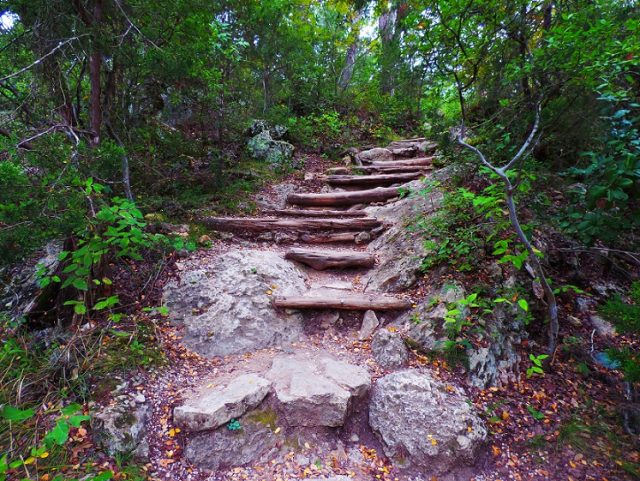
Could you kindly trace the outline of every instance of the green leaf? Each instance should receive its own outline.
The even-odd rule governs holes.
[[[59,420],[56,424],[54,428],[45,435],[44,440],[46,444],[50,445],[54,444],[63,445],[67,441],[69,434],[70,427],[68,423],[63,420]]]
[[[113,472],[111,471],[104,471],[98,475],[93,478],[93,481],[106,481],[110,480],[113,476]]]
[[[18,408],[9,405],[5,405],[2,410],[1,416],[5,419],[9,421],[16,422],[22,422],[29,419],[34,416],[35,412],[33,409],[22,410]]]
[[[525,299],[519,299],[518,302],[519,307],[524,311],[527,312],[529,308],[528,303]]]
[[[75,416],[70,416],[67,421],[71,425],[75,427],[80,427],[81,423],[90,419],[90,416],[86,415],[73,415]]]
[[[77,278],[72,280],[72,286],[79,290],[86,291],[89,287],[87,282],[85,279]]]
[[[61,413],[64,415],[70,416],[70,415],[74,414],[82,409],[82,405],[78,403],[73,403],[68,405],[61,409]]]

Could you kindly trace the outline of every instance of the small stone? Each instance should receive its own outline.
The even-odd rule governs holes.
[[[325,311],[320,314],[317,319],[320,324],[321,328],[326,329],[332,325],[336,324],[340,317],[339,311]]]
[[[359,333],[359,339],[364,340],[370,338],[373,333],[380,323],[374,311],[370,310],[367,310],[364,315],[361,327]]]
[[[218,232],[219,237],[224,240],[230,240],[234,238],[234,237],[233,233],[229,232]]]
[[[612,337],[616,335],[614,326],[612,324],[601,317],[595,314],[591,314],[590,321],[597,334],[604,337]]]
[[[380,329],[374,336],[371,343],[371,348],[373,356],[377,363],[385,369],[392,369],[400,367],[406,363],[409,357],[408,349],[399,334],[390,331],[386,329]]]
[[[351,434],[350,440],[351,442],[358,443],[360,439],[358,435],[357,434],[353,434],[352,436]]]
[[[139,393],[134,396],[134,398],[135,402],[139,404],[145,403],[146,401],[146,397],[141,393]]]
[[[274,238],[274,233],[272,232],[265,232],[258,235],[257,238],[258,241],[272,241]]]
[[[356,244],[362,244],[370,241],[371,239],[371,234],[368,232],[361,232],[356,235],[354,240]]]
[[[574,316],[570,315],[567,316],[567,317],[569,321],[573,326],[578,327],[582,326],[582,321],[578,318]]]
[[[198,239],[198,243],[202,245],[206,245],[212,242],[212,241],[211,237],[205,234],[205,235],[200,236]]]

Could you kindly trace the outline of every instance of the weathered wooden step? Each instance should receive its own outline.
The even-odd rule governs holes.
[[[285,253],[285,259],[293,260],[309,266],[316,270],[323,270],[335,268],[365,268],[372,267],[375,263],[375,259],[372,254],[365,252],[343,251],[313,250],[311,249],[291,249]]]
[[[219,231],[266,232],[264,231],[285,230],[295,232],[351,230],[357,229],[364,230],[372,229],[381,226],[381,222],[374,218],[364,217],[360,217],[344,219],[336,219],[332,218],[328,219],[285,219],[263,218],[240,218],[218,217],[208,217],[200,220],[205,225]]]
[[[356,173],[367,174],[393,174],[412,173],[416,172],[427,173],[433,169],[433,165],[401,166],[369,165],[367,166],[339,167],[330,168],[326,170],[326,175],[347,175]]]
[[[299,296],[278,296],[274,297],[273,302],[274,306],[282,308],[299,309],[333,309],[366,311],[367,310],[381,311],[388,310],[398,310],[410,308],[412,304],[410,300],[376,293],[355,293],[336,290],[324,290],[308,291],[305,295]]]
[[[368,175],[332,175],[327,177],[326,181],[329,185],[336,186],[361,186],[384,185],[388,185],[400,183],[404,183],[409,181],[418,179],[423,176],[422,172],[412,172],[414,173],[390,174]]]
[[[360,210],[348,211],[332,210],[326,209],[320,210],[298,209],[280,209],[276,210],[270,210],[264,213],[268,215],[300,217],[338,217],[336,218],[345,217],[366,217],[368,214],[364,211]]]
[[[341,206],[375,202],[381,202],[400,196],[400,187],[379,187],[374,189],[352,191],[348,192],[338,192],[314,194],[290,194],[287,198],[287,202],[294,205],[313,206]]]
[[[426,157],[419,157],[407,159],[399,160],[387,160],[373,161],[368,164],[372,166],[401,167],[410,167],[424,165],[432,165],[433,161],[433,156]]]

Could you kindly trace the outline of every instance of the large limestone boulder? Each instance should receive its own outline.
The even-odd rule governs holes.
[[[286,128],[282,126],[276,126],[270,129],[266,122],[261,120],[256,120],[251,126],[248,131],[251,136],[247,144],[248,151],[253,157],[260,160],[264,160],[275,166],[280,166],[289,164],[293,158],[295,147],[286,141],[280,140],[286,132]]]
[[[257,407],[267,395],[271,387],[271,383],[259,375],[252,373],[248,373],[235,378],[225,386],[205,390],[199,394],[186,400],[184,404],[174,409],[174,423],[192,432],[218,428],[233,419],[241,416],[249,410]]]
[[[289,424],[296,426],[323,426],[334,427],[343,425],[354,399],[364,396],[370,386],[370,376],[364,368],[331,358],[327,355],[316,355],[303,352],[299,352],[291,355],[283,355],[274,359],[271,369],[265,376],[273,382],[277,400]]]
[[[398,465],[413,466],[428,469],[430,473],[437,474],[447,473],[463,464],[473,464],[476,459],[487,436],[486,427],[460,389],[433,379],[429,373],[416,370],[404,370],[387,375],[379,380],[373,389],[369,412],[369,424],[382,442],[385,454]]]
[[[383,234],[368,245],[368,250],[375,253],[379,260],[375,267],[367,273],[363,280],[366,292],[401,292],[413,286],[418,279],[423,259],[427,254],[424,244],[426,239],[423,234],[410,230],[408,226],[420,216],[428,216],[440,206],[441,195],[438,191],[426,197],[415,194],[411,194],[395,202],[379,207],[370,207],[366,209],[367,213],[381,221],[392,223],[392,227],[386,230]],[[424,187],[420,180],[409,184],[408,188],[414,193]]]
[[[298,338],[302,331],[302,318],[300,313],[277,312],[272,306],[270,294],[297,295],[306,291],[304,274],[294,264],[283,259],[279,254],[270,251],[238,250],[218,255],[211,263],[184,271],[179,281],[170,281],[164,289],[164,300],[173,319],[186,327],[183,342],[190,348],[203,355],[210,356],[220,356],[274,346],[281,346]]]
[[[390,149],[382,148],[374,148],[360,152],[356,155],[356,159],[362,162],[387,161],[393,159],[393,154]]]

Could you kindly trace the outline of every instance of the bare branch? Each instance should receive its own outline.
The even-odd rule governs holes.
[[[60,49],[64,46],[72,42],[88,35],[89,34],[83,34],[78,36],[70,38],[66,40],[59,42],[57,46],[47,53],[33,62],[29,65],[15,72],[0,79],[0,83],[10,79],[14,77],[18,76],[39,64],[46,58],[50,56]]]
[[[516,154],[506,165],[502,167],[503,172],[507,171],[520,159],[529,148],[534,146],[536,144],[533,143],[539,128],[541,115],[541,105],[539,101],[536,105],[536,115],[534,125],[527,139]]]

